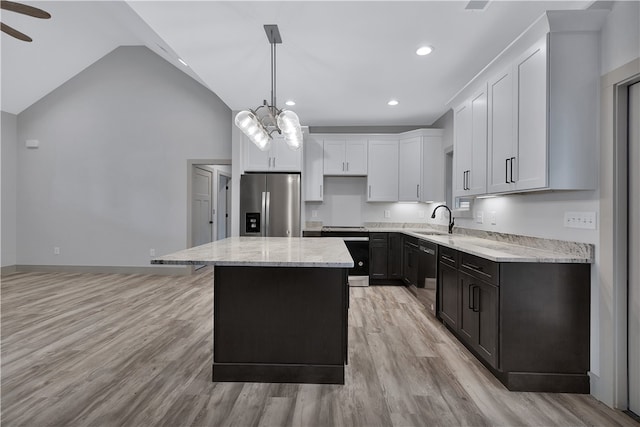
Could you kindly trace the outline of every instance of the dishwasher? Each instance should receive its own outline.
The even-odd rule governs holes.
[[[419,240],[418,276],[417,287],[416,291],[420,300],[431,313],[435,316],[437,312],[437,244],[430,242]]]

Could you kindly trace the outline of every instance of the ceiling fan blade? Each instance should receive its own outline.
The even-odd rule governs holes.
[[[10,11],[23,14],[37,18],[44,19],[48,19],[52,16],[47,12],[41,9],[19,3],[6,0],[2,0],[0,3],[0,8]]]
[[[1,22],[0,23],[0,31],[1,31],[17,39],[28,42],[32,42],[31,38],[25,34]]]

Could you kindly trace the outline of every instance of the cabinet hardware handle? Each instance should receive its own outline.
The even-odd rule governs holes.
[[[474,295],[475,297],[474,291],[475,285],[472,284],[468,286],[468,308],[474,311],[475,311],[475,300]]]
[[[277,158],[273,157],[273,166],[275,169],[276,165],[276,159]]]
[[[441,255],[441,258],[448,261],[455,263],[455,260],[452,258],[446,255]]]
[[[416,196],[419,200],[419,187],[420,187],[418,183],[416,186]]]
[[[371,185],[369,185],[368,197],[371,198]]]
[[[465,263],[462,265],[471,269],[479,272],[483,272],[483,267],[467,263]]]
[[[480,312],[480,287],[476,285],[473,290],[473,311],[476,312]],[[475,293],[476,289],[478,290],[477,307],[476,304],[476,300]]]
[[[342,162],[342,170],[344,173],[345,169],[345,162]]]
[[[463,190],[464,190],[468,189],[466,187],[466,175],[467,171],[464,171],[463,174]]]
[[[511,157],[510,160],[510,173],[511,183],[515,183],[516,182],[513,178],[513,163],[515,159],[515,157]]]
[[[505,160],[505,183],[510,183],[509,174],[509,165],[510,159],[508,158],[506,159]]]

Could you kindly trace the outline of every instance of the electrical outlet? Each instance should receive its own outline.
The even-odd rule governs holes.
[[[496,225],[497,221],[497,215],[496,211],[491,211],[490,214],[490,221],[491,225]]]
[[[311,214],[312,213],[311,217],[312,215],[312,218],[317,218],[318,214],[318,211],[316,210],[312,210]]]
[[[384,210],[384,218],[390,218],[391,216],[390,210]]]
[[[60,247],[54,247],[53,250],[54,255],[60,255]]]
[[[565,212],[564,219],[564,226],[569,228],[592,229],[597,229],[596,218],[596,212]]]
[[[476,214],[476,223],[481,224],[483,224],[483,213],[482,211],[478,211]]]
[[[152,257],[155,257],[156,256],[156,252],[154,248],[151,248],[149,251],[149,255]]]

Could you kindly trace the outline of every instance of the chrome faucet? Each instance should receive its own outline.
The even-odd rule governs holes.
[[[437,210],[442,207],[444,207],[449,213],[449,218],[448,233],[452,235],[452,230],[454,226],[454,219],[451,210],[445,205],[444,204],[437,206],[433,211],[431,217],[433,219],[435,219],[435,215]]]

